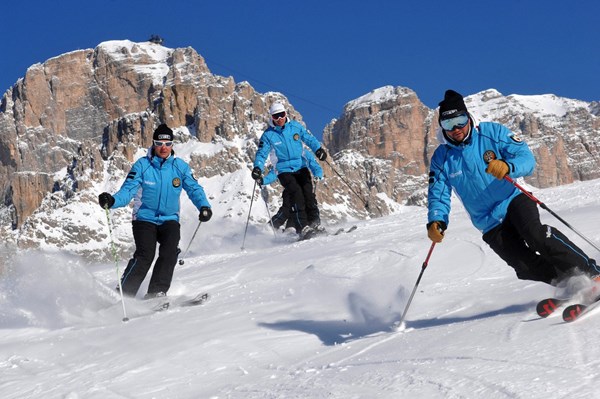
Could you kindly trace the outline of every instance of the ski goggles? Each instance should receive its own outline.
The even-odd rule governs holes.
[[[272,115],[272,119],[274,120],[278,120],[285,117],[287,112],[283,111],[282,112],[276,113]]]
[[[467,114],[462,114],[457,116],[447,119],[442,120],[439,122],[441,127],[446,131],[451,131],[455,129],[460,129],[467,125],[469,121],[469,118]]]
[[[164,146],[163,145],[167,147],[171,147],[173,145],[173,141],[164,141],[154,140],[153,142],[154,146],[160,147]]]

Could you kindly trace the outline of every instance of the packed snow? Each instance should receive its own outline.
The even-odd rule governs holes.
[[[401,331],[393,332],[389,327],[401,315],[431,245],[425,233],[426,209],[418,207],[402,207],[396,215],[356,222],[356,231],[296,242],[292,234],[275,236],[267,224],[251,220],[244,240],[245,224],[234,218],[216,217],[201,225],[182,266],[177,266],[169,296],[188,297],[207,290],[213,297],[203,306],[170,309],[159,313],[150,312],[148,302],[133,299],[124,301],[129,322],[123,322],[123,307],[114,288],[127,259],[91,263],[71,254],[47,251],[18,253],[0,277],[0,398],[400,398],[598,398],[600,348],[597,344],[600,319],[596,313],[572,324],[563,323],[559,315],[542,320],[535,314],[535,302],[556,292],[554,288],[540,283],[517,280],[513,271],[488,248],[456,200],[445,240],[434,248]],[[546,205],[599,245],[600,180],[533,192]],[[600,254],[542,209],[543,221],[558,227],[596,259]],[[181,245],[185,248],[198,224],[195,213],[185,208]],[[114,219],[128,214],[112,212]],[[254,209],[266,208],[256,200]]]

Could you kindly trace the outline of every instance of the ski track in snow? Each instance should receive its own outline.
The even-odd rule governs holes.
[[[424,227],[425,209],[408,208],[400,214],[358,223],[355,232],[291,243],[262,227],[250,228],[244,251],[240,251],[242,237],[238,232],[228,241],[221,235],[214,241],[208,228],[201,230],[182,266],[177,266],[170,295],[192,296],[203,290],[211,293],[211,300],[202,306],[172,309],[158,313],[151,312],[142,300],[126,300],[129,322],[123,323],[120,299],[114,290],[116,275],[114,262],[89,264],[75,256],[49,252],[21,252],[0,281],[0,398],[397,398],[552,398],[597,397],[600,356],[596,343],[600,321],[596,309],[577,323],[563,323],[559,313],[543,320],[534,313],[537,301],[554,293],[553,288],[543,284],[517,280],[513,273],[485,244],[455,200],[451,223],[443,243],[435,248],[405,320],[405,330],[390,332],[391,323],[398,318],[414,285],[429,246]],[[582,192],[599,191],[600,180],[535,192],[546,203],[595,242],[600,241],[597,225],[600,199],[578,208],[573,204]],[[541,210],[544,221],[561,229],[591,255],[600,257],[565,227]]]

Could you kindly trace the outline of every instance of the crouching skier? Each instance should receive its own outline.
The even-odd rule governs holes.
[[[428,194],[428,236],[435,243],[441,243],[448,225],[451,206],[451,194],[454,190],[462,202],[473,223],[483,234],[483,239],[499,257],[514,269],[519,279],[538,281],[554,285],[576,274],[582,274],[594,279],[600,275],[600,266],[556,228],[541,223],[538,206],[504,177],[517,178],[530,175],[534,169],[535,159],[528,145],[506,127],[492,122],[477,122],[467,109],[461,94],[449,89],[439,104],[439,121],[442,144],[436,149],[431,159]]]
[[[145,298],[165,296],[170,287],[177,258],[180,235],[179,213],[180,209],[180,196],[183,189],[199,211],[199,221],[208,222],[212,215],[211,207],[202,188],[194,177],[188,164],[175,156],[173,149],[173,131],[163,123],[153,133],[153,143],[146,156],[137,160],[134,164],[118,192],[113,195],[105,192],[98,196],[100,206],[106,209],[124,207],[135,197],[132,218],[132,228],[136,249],[121,278],[123,294],[134,297],[153,263],[157,242],[159,245],[159,254],[155,263]]]
[[[276,230],[285,225],[285,228],[294,227],[297,233],[300,234],[302,229],[297,222],[299,220],[296,209],[293,205],[293,198],[290,194],[290,189],[284,188],[282,195],[282,204],[275,215],[272,217],[271,222]],[[315,190],[313,184],[304,184],[302,187],[305,203],[305,207],[309,226],[316,230],[322,230],[320,226],[321,222]],[[315,182],[324,178],[323,169],[317,161],[312,152],[305,149],[303,156],[312,175]],[[258,181],[260,185],[271,185],[277,178],[277,171],[275,167],[272,167],[267,175]]]

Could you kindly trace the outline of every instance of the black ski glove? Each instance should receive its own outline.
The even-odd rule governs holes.
[[[98,201],[101,207],[109,209],[114,205],[115,201],[114,197],[110,194],[106,192],[102,192],[98,197]]]
[[[327,155],[326,151],[322,148],[319,148],[315,153],[316,157],[321,161],[322,161],[326,160],[327,156]]]
[[[208,207],[204,206],[200,208],[199,219],[202,222],[206,222],[210,220],[212,216],[212,210]]]
[[[258,180],[261,179],[260,185],[261,183],[262,185],[262,172],[260,168],[258,167],[254,167],[252,171],[251,175],[254,180]]]

